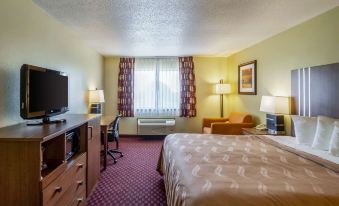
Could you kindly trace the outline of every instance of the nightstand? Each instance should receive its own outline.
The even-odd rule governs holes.
[[[245,135],[275,135],[273,134],[269,134],[267,130],[258,130],[254,128],[242,128],[242,134]],[[285,134],[279,134],[279,136],[283,136]]]

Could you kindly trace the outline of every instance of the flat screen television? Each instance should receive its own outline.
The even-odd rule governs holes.
[[[55,123],[50,121],[50,117],[64,113],[68,111],[68,77],[65,73],[58,71],[48,69],[35,66],[24,64],[21,68],[20,75],[21,79],[20,96],[20,114],[23,119],[39,119],[43,118],[43,123]]]

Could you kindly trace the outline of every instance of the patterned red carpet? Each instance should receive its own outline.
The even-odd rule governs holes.
[[[101,177],[97,186],[87,201],[87,206],[103,206],[107,205],[112,206],[119,206],[166,205],[166,200],[164,184],[162,178],[156,171],[157,162],[161,148],[163,140],[150,140],[139,138],[127,138],[120,138],[120,147],[124,155],[115,165],[110,157],[108,157],[108,166],[106,170],[101,173]]]

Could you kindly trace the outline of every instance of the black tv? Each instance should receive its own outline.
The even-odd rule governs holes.
[[[50,117],[64,113],[68,111],[68,77],[66,73],[30,65],[24,64],[21,68],[20,73],[21,81],[20,92],[20,114],[23,119],[43,119],[42,123],[54,123],[57,121],[50,121]]]

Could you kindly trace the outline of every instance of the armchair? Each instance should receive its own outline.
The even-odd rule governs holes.
[[[249,128],[254,127],[254,123],[251,115],[243,113],[240,113],[232,112],[228,118],[203,118],[203,121],[202,132],[206,134],[217,134],[234,135],[238,135],[242,134],[242,128]]]

